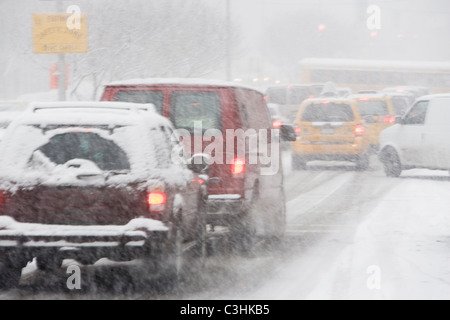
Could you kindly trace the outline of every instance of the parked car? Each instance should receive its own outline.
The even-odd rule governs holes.
[[[267,102],[270,103],[278,104],[283,115],[291,122],[295,121],[295,117],[301,104],[304,100],[312,98],[317,97],[321,94],[324,84],[291,84],[287,85],[281,85],[271,86],[267,88],[265,93]]]
[[[381,148],[380,159],[384,166],[384,170],[387,176],[396,177],[400,176],[403,170],[415,168],[422,168],[448,170],[450,169],[450,143],[448,138],[450,134],[450,94],[436,94],[421,97],[414,103],[404,116],[397,119],[397,124],[383,131],[380,136]]]
[[[263,93],[256,89],[235,83],[212,80],[196,79],[138,79],[115,82],[106,86],[101,99],[111,101],[135,101],[155,104],[160,112],[173,122],[188,153],[198,149],[211,155],[210,175],[214,183],[210,183],[207,204],[207,221],[212,227],[219,226],[228,227],[231,233],[230,241],[241,250],[246,251],[251,248],[256,235],[273,238],[279,238],[283,236],[285,228],[285,200],[283,182],[283,172],[278,141],[264,97]],[[282,139],[296,139],[292,126],[282,125],[279,130]],[[265,164],[261,160],[264,150],[275,150]],[[254,144],[248,141],[256,142],[260,148],[257,152]]]
[[[366,170],[369,166],[370,143],[365,122],[358,110],[355,99],[344,98],[317,98],[304,101],[300,108],[294,124],[297,135],[297,140],[293,142],[291,147],[292,159],[292,166],[294,170],[305,170],[309,161],[321,160],[330,161],[350,161],[355,162],[357,170]]]
[[[142,277],[162,275],[168,279],[176,279],[182,270],[182,258],[186,248],[195,248],[194,256],[201,258],[204,252],[205,222],[205,200],[207,196],[207,166],[203,155],[194,155],[203,161],[194,165],[192,160],[186,164],[177,157],[182,147],[172,137],[173,126],[170,121],[140,104],[104,102],[50,102],[35,103],[9,126],[1,145],[3,155],[0,160],[0,287],[12,287],[19,283],[22,267],[35,258],[39,269],[54,270],[60,267],[63,259],[74,259],[83,264],[91,264],[103,257],[118,261],[141,260],[143,265]]]
[[[363,118],[367,125],[367,129],[366,134],[369,140],[372,154],[379,151],[379,136],[381,131],[395,124],[396,113],[393,106],[391,99],[387,94],[374,94],[357,94],[349,96],[349,98],[355,100],[360,116]]]

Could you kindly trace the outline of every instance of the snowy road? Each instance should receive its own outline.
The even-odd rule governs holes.
[[[64,283],[66,275],[62,275],[59,279],[37,274],[29,276],[22,288],[0,294],[0,299],[70,299],[74,298],[175,299],[355,299],[450,299],[450,179],[447,172],[420,170],[405,172],[400,179],[386,178],[378,161],[373,157],[371,169],[366,172],[353,171],[353,166],[339,163],[313,166],[307,171],[292,172],[286,155],[285,185],[287,196],[288,222],[286,239],[279,247],[268,249],[262,244],[248,257],[225,254],[208,259],[205,272],[183,284],[179,292],[165,294],[158,291],[144,291],[122,290],[129,278],[108,277],[109,285],[102,292],[91,288],[88,293],[67,293],[67,289],[54,289],[56,281]],[[85,284],[94,278],[92,274]],[[105,276],[106,272],[96,272]]]
[[[288,218],[288,235],[282,253],[273,254],[273,260],[262,262],[267,264],[267,268],[259,271],[259,280],[254,275],[250,277],[252,284],[241,285],[223,294],[205,296],[200,294],[194,298],[232,299],[450,299],[450,180],[448,172],[420,170],[407,171],[398,179],[386,178],[378,161],[374,158],[369,172],[357,172],[349,165],[318,165],[305,172],[291,172],[287,162],[286,179]],[[248,276],[252,273],[244,267],[235,267]]]

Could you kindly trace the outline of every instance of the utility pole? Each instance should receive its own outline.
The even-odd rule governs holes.
[[[58,56],[58,100],[61,101],[65,101],[66,99],[66,74],[65,57],[64,53],[59,53]],[[57,9],[58,13],[62,13],[63,11],[63,0],[57,0]]]

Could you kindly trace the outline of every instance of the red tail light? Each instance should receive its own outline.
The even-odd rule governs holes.
[[[356,125],[354,129],[354,132],[355,136],[359,137],[364,135],[365,131],[365,127],[362,125]]]
[[[393,116],[387,116],[383,117],[383,122],[386,123],[394,123],[396,122],[396,118]]]
[[[245,161],[242,159],[238,158],[234,158],[231,164],[231,173],[237,175],[245,172]]]
[[[301,131],[302,131],[300,127],[296,126],[295,125],[294,129],[296,136],[300,136],[301,135]]]
[[[282,121],[280,120],[274,120],[272,124],[273,126],[273,128],[280,128],[282,124]]]
[[[314,95],[309,95],[308,98],[310,99],[314,98]]]
[[[153,191],[148,193],[147,202],[148,200],[149,210],[151,212],[159,212],[164,210],[167,198],[165,193],[163,192],[157,191],[153,192]]]
[[[3,209],[4,211],[6,201],[6,197],[5,194],[0,191],[0,214],[2,214]]]

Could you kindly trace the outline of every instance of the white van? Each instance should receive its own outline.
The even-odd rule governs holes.
[[[436,94],[421,97],[411,106],[404,116],[397,118],[395,125],[382,131],[380,138],[380,159],[384,166],[384,169],[387,176],[397,177],[401,175],[402,170],[417,168],[423,168],[441,170],[450,170],[450,94]]]

